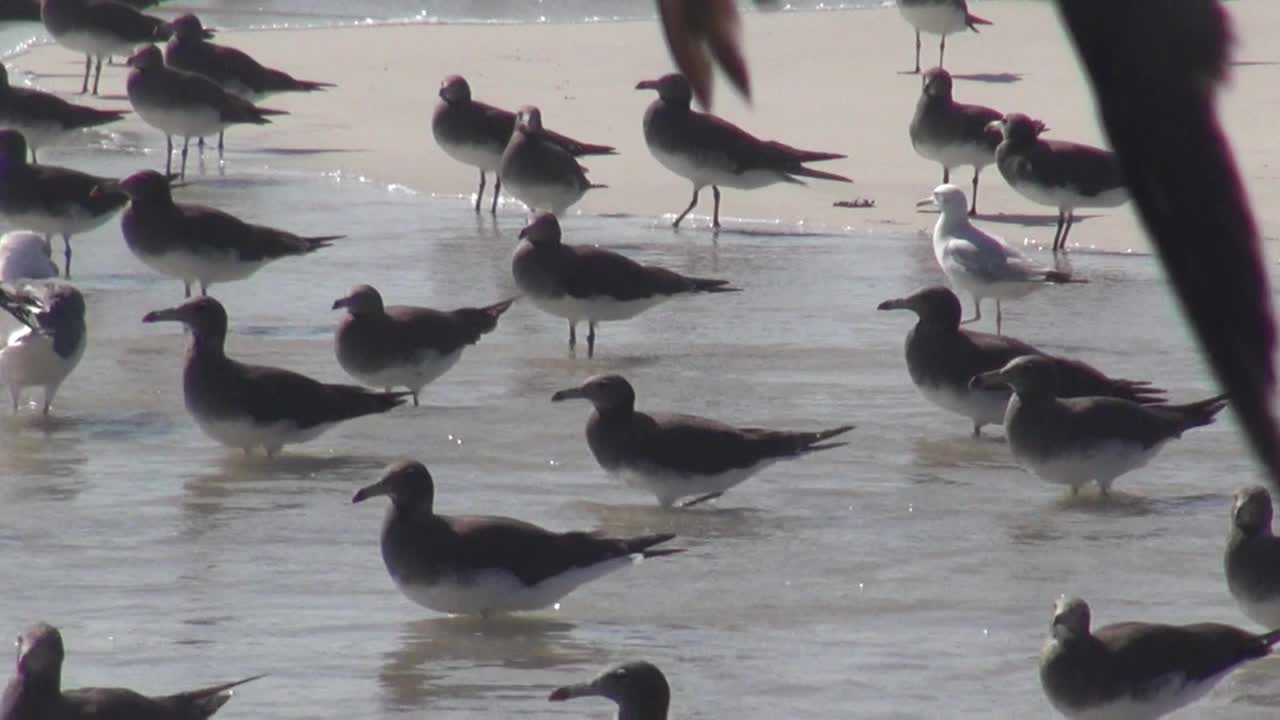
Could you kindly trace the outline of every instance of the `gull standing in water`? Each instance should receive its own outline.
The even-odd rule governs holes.
[[[53,235],[60,235],[64,242],[64,276],[70,278],[72,252],[71,237],[98,227],[113,217],[129,200],[119,188],[119,180],[96,176],[60,166],[30,164],[27,160],[27,145],[24,136],[16,130],[0,130],[0,215],[16,226],[42,233],[49,243]]]
[[[1001,369],[974,376],[970,386],[978,390],[1008,386],[1013,390],[1004,419],[1007,441],[1014,459],[1026,470],[1048,482],[1070,485],[1073,496],[1088,482],[1096,482],[1104,496],[1117,478],[1148,463],[1168,443],[1190,429],[1210,425],[1227,403],[1223,395],[1185,404],[1143,405],[1123,398],[1094,396],[1061,398],[1055,364],[1052,359],[1033,355],[1016,358]]]
[[[1039,672],[1043,691],[1055,709],[1069,719],[1092,720],[1111,718],[1130,720],[1155,720],[1200,699],[1241,664],[1269,656],[1280,639],[1280,629],[1257,635],[1229,625],[1214,623],[1174,625],[1139,622],[1124,622],[1092,629],[1090,607],[1080,598],[1061,598],[1056,602],[1050,636],[1040,655]]]
[[[404,461],[389,466],[378,481],[357,491],[351,501],[356,504],[381,495],[390,499],[381,534],[381,551],[386,569],[404,595],[419,605],[448,614],[488,616],[492,614],[531,611],[552,606],[581,585],[643,560],[680,553],[683,549],[655,547],[674,539],[674,534],[655,534],[622,538],[591,532],[556,532],[512,518],[495,516],[441,515],[434,510],[435,482],[426,467],[418,461]]]
[[[663,507],[670,507],[682,498],[693,497],[680,505],[684,508],[714,499],[773,463],[848,444],[828,441],[855,428],[851,424],[818,431],[794,431],[752,427],[736,427],[708,418],[682,414],[648,414],[635,409],[635,390],[621,375],[608,374],[590,377],[580,386],[557,391],[551,398],[553,402],[584,398],[594,406],[586,427],[586,438],[591,452],[605,472],[621,474],[628,483],[654,494]]]
[[[653,265],[643,265],[618,253],[592,245],[571,245],[561,242],[561,229],[555,215],[543,212],[519,233],[520,242],[512,256],[512,273],[516,284],[535,306],[547,313],[569,320],[569,349],[575,348],[577,323],[588,322],[588,357],[593,357],[597,324],[601,322],[627,320],[673,297],[707,293],[738,292],[724,280],[687,276]]]
[[[1065,273],[1040,265],[999,238],[986,232],[972,223],[967,215],[968,207],[964,191],[955,185],[938,185],[931,197],[919,202],[918,206],[934,205],[941,210],[933,231],[933,248],[938,264],[954,286],[973,296],[975,316],[963,322],[969,323],[981,320],[981,301],[985,298],[994,298],[996,302],[996,329],[998,335],[1002,328],[1002,300],[1017,300],[1046,285],[1087,282]]]
[[[161,50],[152,44],[133,54],[126,62],[131,69],[127,79],[127,95],[135,111],[144,122],[162,131],[166,137],[166,175],[170,173],[173,136],[183,138],[180,175],[184,178],[190,139],[218,133],[235,124],[270,124],[269,116],[286,115],[284,111],[262,108],[226,90],[209,78],[166,67]]]
[[[10,335],[6,344],[0,348],[0,385],[7,386],[12,400],[14,413],[19,409],[22,388],[37,386],[44,390],[42,414],[48,415],[57,390],[79,363],[86,345],[85,301],[81,293],[71,285],[51,284],[43,294],[31,289],[14,294],[0,289],[0,307],[24,325]]]
[[[215,686],[163,696],[146,696],[126,688],[92,688],[62,689],[62,668],[65,657],[63,640],[57,628],[39,622],[18,635],[16,668],[0,700],[0,720],[207,720],[232,698],[232,689],[263,677],[259,675]]]
[[[241,363],[227,356],[224,347],[228,324],[226,311],[217,300],[202,296],[177,307],[151,312],[144,316],[143,323],[180,322],[190,328],[192,340],[183,371],[184,405],[205,434],[226,447],[240,448],[247,456],[256,448],[263,448],[269,458],[281,450],[284,445],[308,442],[340,422],[367,415],[383,413],[405,402],[409,392],[375,392],[356,386],[324,383],[285,369]]]
[[[918,322],[906,336],[905,357],[910,377],[923,396],[939,407],[969,418],[973,424],[973,436],[978,437],[984,424],[1003,424],[1011,392],[1007,386],[994,388],[972,388],[969,381],[978,374],[1000,369],[1017,357],[1034,355],[1048,358],[1055,365],[1059,397],[1100,396],[1120,397],[1141,404],[1164,403],[1164,391],[1148,382],[1111,378],[1080,360],[1052,356],[1016,338],[966,330],[960,327],[962,311],[959,298],[948,288],[935,285],[903,298],[888,300],[878,306],[879,310],[908,309],[918,315]]]
[[[1273,507],[1270,493],[1263,486],[1249,486],[1237,490],[1234,495],[1231,516],[1231,523],[1224,563],[1228,588],[1240,608],[1251,620],[1269,629],[1280,628],[1280,539],[1274,535],[1272,527]]]

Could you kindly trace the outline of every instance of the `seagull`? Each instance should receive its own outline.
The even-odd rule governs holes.
[[[59,270],[51,259],[51,248],[40,234],[22,230],[4,233],[0,238],[0,283],[11,283],[21,280],[30,280],[56,278],[59,274]]]
[[[1128,191],[1114,153],[1103,149],[1072,142],[1039,139],[1039,135],[1048,129],[1044,123],[1020,113],[1012,113],[988,125],[992,130],[999,129],[1004,136],[996,151],[996,166],[1009,185],[1025,197],[1037,203],[1057,208],[1059,213],[1052,249],[1056,252],[1065,248],[1068,235],[1074,220],[1074,209],[1085,207],[1116,207],[1128,201]]]
[[[952,76],[943,68],[933,68],[924,73],[922,91],[909,127],[909,134],[914,150],[923,157],[943,165],[942,184],[950,183],[950,170],[957,166],[972,166],[974,170],[972,182],[973,194],[969,215],[976,215],[979,175],[982,169],[996,161],[995,152],[1002,139],[1000,132],[989,125],[1001,119],[1003,114],[989,107],[955,102],[952,96]]]
[[[573,152],[560,145],[556,137],[547,134],[543,127],[540,110],[532,106],[524,106],[517,111],[514,130],[501,157],[498,168],[498,183],[505,182],[509,193],[528,207],[530,212],[542,210],[562,215],[591,189],[607,188],[607,185],[591,183],[586,176],[587,169],[578,163]]]
[[[432,119],[432,134],[438,145],[454,160],[478,168],[480,172],[480,183],[475,202],[475,212],[480,213],[487,171],[495,174],[495,184],[490,212],[496,214],[501,185],[498,170],[503,153],[515,130],[516,113],[472,99],[469,83],[460,75],[449,75],[443,81],[439,90],[440,101],[436,106]],[[558,145],[575,157],[590,155],[616,155],[616,150],[611,146],[584,143],[544,128],[541,133],[544,138]]]
[[[636,90],[656,90],[658,95],[645,112],[643,122],[646,145],[657,160],[670,171],[687,179],[693,184],[693,195],[689,205],[673,222],[674,229],[697,204],[701,188],[711,185],[714,199],[713,228],[719,229],[720,186],[741,189],[755,189],[778,183],[805,184],[797,177],[805,177],[852,183],[848,177],[808,168],[805,163],[846,158],[843,154],[801,150],[775,141],[762,141],[733,124],[714,115],[697,112],[691,109],[692,91],[689,81],[681,74],[668,74],[656,80],[643,81],[637,84]]]
[[[1214,623],[1172,625],[1125,621],[1092,630],[1089,604],[1078,598],[1060,598],[1055,605],[1050,637],[1042,651],[1039,666],[1042,688],[1053,707],[1069,719],[1124,718],[1128,720],[1152,720],[1170,714],[1202,697],[1241,664],[1268,656],[1280,638],[1280,629],[1257,635],[1232,626]]]
[[[132,68],[127,78],[127,93],[134,110],[144,122],[166,134],[166,176],[171,170],[172,140],[175,135],[183,138],[180,176],[184,178],[190,138],[219,133],[234,124],[270,124],[269,116],[289,114],[283,111],[257,107],[253,103],[227,91],[209,78],[165,67],[162,52],[155,45],[147,45],[128,58],[127,65]]]
[[[520,242],[513,254],[512,271],[516,284],[535,306],[548,313],[569,320],[569,345],[572,350],[576,343],[576,325],[585,320],[588,324],[588,357],[593,357],[596,323],[629,319],[673,297],[692,294],[738,292],[724,280],[686,276],[654,265],[643,265],[615,252],[592,245],[568,245],[561,242],[561,230],[555,215],[540,212],[519,234]]]
[[[555,702],[584,697],[605,697],[618,705],[618,717],[627,720],[667,720],[670,699],[670,689],[666,677],[658,667],[648,661],[631,661],[607,669],[588,682],[560,687],[550,694],[549,700]]]
[[[62,670],[65,654],[62,637],[57,629],[45,623],[38,623],[19,634],[16,668],[0,700],[0,720],[206,720],[232,698],[232,689],[263,677],[259,675],[220,685],[165,696],[151,697],[123,688],[86,688],[61,690]]]
[[[967,216],[968,204],[963,190],[953,185],[945,184],[936,187],[931,197],[919,202],[918,206],[932,205],[939,208],[940,214],[933,231],[933,247],[937,262],[953,286],[973,296],[975,316],[962,322],[967,324],[981,320],[981,301],[985,298],[994,298],[996,302],[996,327],[998,335],[1002,328],[1002,300],[1017,300],[1048,284],[1083,283],[1087,281],[1041,265],[995,236],[974,225]]]
[[[1164,390],[1152,386],[1150,382],[1111,378],[1081,361],[1052,356],[1022,341],[1010,337],[965,330],[960,327],[962,310],[959,298],[948,288],[935,285],[903,298],[888,300],[878,306],[879,310],[910,310],[918,316],[918,323],[907,335],[905,347],[906,364],[912,381],[926,399],[943,409],[969,418],[973,424],[973,436],[978,437],[984,424],[1003,424],[1011,392],[1007,386],[989,389],[970,388],[970,380],[978,374],[1000,369],[1015,358],[1026,355],[1045,357],[1055,365],[1059,397],[1100,396],[1116,397],[1142,404],[1164,403]]]
[[[199,283],[201,295],[205,295],[210,284],[247,279],[268,263],[281,258],[306,255],[325,247],[345,236],[335,235],[303,237],[287,231],[249,223],[222,211],[206,206],[174,203],[168,179],[154,171],[139,171],[120,181],[120,188],[129,196],[130,204],[122,216],[121,225],[126,243],[133,254],[150,268],[184,281],[185,297],[190,297],[192,283]]]
[[[690,415],[648,414],[635,410],[635,390],[625,378],[614,373],[590,377],[580,386],[557,391],[552,397],[553,402],[585,398],[595,407],[586,425],[586,436],[591,453],[606,472],[622,474],[628,483],[654,494],[662,507],[670,507],[682,498],[696,496],[680,505],[687,508],[713,499],[775,462],[842,446],[845,442],[826,442],[855,428],[852,424],[819,431],[800,432],[751,427],[734,427],[714,420]]]
[[[118,121],[125,116],[126,112],[111,110],[102,110],[87,106],[71,103],[53,94],[29,88],[12,86],[9,82],[7,71],[0,63],[0,127],[20,131],[24,136],[31,151],[31,162],[37,162],[37,150],[70,133]]]
[[[345,308],[348,312],[335,332],[335,349],[338,362],[348,374],[361,383],[375,387],[408,387],[415,407],[419,405],[419,390],[453,368],[465,348],[478,342],[482,336],[494,330],[500,317],[515,302],[513,298],[480,308],[469,307],[448,311],[401,305],[385,306],[379,292],[370,285],[360,285],[333,303],[333,309]]]
[[[967,29],[977,33],[979,25],[992,25],[992,22],[969,12],[966,0],[897,0],[898,7],[902,15],[915,29],[915,64],[913,73],[920,73],[921,32],[937,35],[941,36],[939,52],[939,66],[944,65],[946,35],[962,32]]]
[[[1225,555],[1225,573],[1229,590],[1243,613],[1255,622],[1269,629],[1280,628],[1280,541],[1272,532],[1273,507],[1270,493],[1262,486],[1250,486],[1238,489],[1234,495],[1230,530]]]
[[[64,242],[64,275],[69,279],[71,270],[71,236],[97,228],[110,220],[126,203],[129,198],[119,189],[117,179],[94,176],[72,169],[49,165],[32,165],[27,162],[27,145],[22,133],[12,130],[0,130],[0,214],[13,225],[44,234],[47,244],[53,235],[61,235]]]
[[[165,64],[178,70],[203,76],[213,81],[226,90],[252,103],[257,103],[272,95],[283,92],[314,92],[336,87],[333,83],[297,79],[283,71],[266,67],[241,50],[207,41],[210,35],[196,15],[188,13],[175,18],[171,23],[173,33],[164,50]],[[219,158],[224,150],[223,131],[220,131],[218,144]],[[203,136],[199,140],[203,148]]]
[[[375,392],[349,385],[326,384],[285,369],[245,364],[225,356],[224,345],[227,328],[227,314],[221,304],[212,298],[200,297],[173,308],[150,312],[142,318],[144,323],[170,321],[184,323],[192,332],[192,343],[186,357],[183,375],[183,391],[186,408],[206,435],[225,446],[241,449],[247,457],[255,448],[263,447],[268,457],[274,456],[284,445],[306,442],[315,438],[339,422],[366,415],[382,413],[404,403],[409,392]]]
[[[1181,405],[1143,405],[1116,397],[1059,398],[1057,372],[1053,360],[1032,355],[1016,358],[1001,369],[976,375],[970,385],[977,389],[1009,386],[1013,391],[1004,420],[1006,436],[1015,461],[1045,481],[1070,485],[1073,495],[1091,481],[1097,482],[1103,494],[1108,494],[1111,484],[1121,475],[1144,466],[1169,442],[1190,429],[1211,424],[1227,403],[1223,395]]]
[[[71,285],[52,284],[42,293],[30,290],[14,293],[0,289],[0,308],[24,325],[10,334],[5,345],[0,348],[0,384],[8,387],[14,412],[18,411],[23,387],[42,386],[44,393],[42,414],[47,416],[57,390],[79,363],[86,345],[85,301],[81,293]]]
[[[617,539],[589,532],[555,532],[512,518],[489,516],[452,516],[437,514],[434,508],[434,480],[425,466],[418,461],[404,461],[389,466],[377,482],[358,490],[351,500],[354,504],[382,495],[391,499],[381,532],[381,551],[386,568],[401,591],[412,601],[434,611],[451,614],[488,616],[493,614],[539,610],[557,604],[564,596],[585,583],[645,559],[676,554],[683,550],[654,547],[675,538],[668,533]]]
[[[90,70],[96,58],[96,69],[94,73],[93,94],[97,96],[103,58],[128,53],[137,45],[166,40],[172,32],[168,24],[158,18],[143,13],[131,5],[111,0],[41,0],[41,19],[46,29],[57,43],[74,51],[85,53],[85,69],[81,94],[87,93]]]

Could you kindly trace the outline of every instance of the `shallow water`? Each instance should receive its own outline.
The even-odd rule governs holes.
[[[965,421],[929,407],[910,386],[900,355],[910,314],[876,312],[876,303],[940,279],[923,234],[822,233],[785,225],[733,223],[713,244],[702,219],[678,234],[656,218],[572,216],[564,223],[567,241],[599,243],[685,272],[729,278],[745,292],[670,302],[630,322],[601,326],[596,360],[567,352],[565,325],[522,302],[414,407],[346,424],[272,462],[244,459],[205,440],[182,409],[178,375],[184,338],[175,326],[139,324],[144,312],[181,301],[180,283],[151,274],[126,251],[115,222],[76,241],[76,282],[88,295],[91,345],[45,423],[26,413],[0,422],[0,575],[8,581],[0,609],[12,631],[40,618],[62,626],[69,648],[66,685],[121,684],[157,692],[262,672],[271,676],[242,689],[220,718],[606,717],[605,702],[546,703],[548,690],[612,662],[644,657],[664,667],[673,682],[675,716],[767,718],[1047,717],[1034,666],[1054,598],[1065,591],[1089,598],[1100,623],[1132,618],[1243,622],[1226,591],[1219,564],[1232,488],[1259,475],[1229,420],[1188,434],[1148,467],[1120,480],[1115,501],[1072,500],[1013,466],[997,432],[974,441]],[[332,301],[358,282],[374,283],[390,301],[446,307],[491,302],[514,293],[507,264],[524,214],[505,205],[496,221],[472,214],[466,197],[424,197],[358,180],[260,173],[269,157],[245,152],[230,155],[224,175],[211,163],[179,196],[308,233],[347,232],[350,237],[313,256],[279,262],[248,281],[214,289],[232,314],[231,354],[344,381],[331,350]],[[675,532],[688,552],[622,571],[571,594],[559,610],[488,623],[437,616],[400,597],[381,565],[376,542],[382,507],[349,504],[350,493],[402,456],[422,459],[433,470],[442,511],[508,514],[556,528],[599,528],[616,533]],[[776,466],[706,508],[668,512],[599,471],[582,440],[586,403],[550,404],[552,391],[611,370],[633,380],[643,408],[695,412],[744,423],[812,429],[854,421],[849,446]],[[1006,310],[1009,333],[1089,360],[1115,375],[1156,380],[1181,400],[1214,389],[1152,257],[1076,254],[1071,259],[1090,284],[1046,290]],[[1197,711],[1196,717],[1261,717],[1280,694],[1273,661],[1230,677]],[[127,135],[104,149],[51,151],[47,160],[119,174],[160,161],[137,153]]]

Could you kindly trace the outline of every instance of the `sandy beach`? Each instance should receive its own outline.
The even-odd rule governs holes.
[[[466,75],[477,98],[504,106],[540,104],[547,125],[584,139],[618,146],[619,156],[591,159],[592,179],[611,188],[590,193],[577,209],[584,213],[659,216],[679,211],[689,199],[689,186],[656,163],[644,147],[640,119],[653,94],[634,90],[635,82],[670,71],[670,62],[655,22],[625,22],[594,25],[474,26],[426,25],[224,34],[222,39],[301,77],[338,83],[338,90],[301,97],[276,97],[268,104],[294,113],[271,127],[238,129],[229,133],[232,150],[273,149],[272,167],[349,174],[430,194],[474,193],[476,172],[449,159],[430,138],[429,120],[440,78],[452,72]],[[722,208],[725,217],[865,230],[926,227],[931,220],[913,205],[941,179],[940,168],[914,154],[905,130],[919,92],[919,77],[903,73],[912,59],[912,33],[893,6],[870,11],[749,14],[744,25],[757,101],[750,108],[719,83],[714,110],[759,135],[807,148],[847,153],[848,159],[823,165],[855,179],[853,186],[817,181],[809,187],[777,187],[750,192],[726,190]],[[1049,137],[1101,144],[1102,136],[1084,78],[1050,3],[984,2],[975,7],[995,25],[950,39],[947,66],[958,77],[955,98],[1039,117],[1051,127]],[[1280,70],[1265,44],[1267,29],[1280,26],[1280,5],[1263,0],[1230,3],[1239,39],[1233,82],[1222,98],[1226,122],[1267,237],[1274,240],[1280,185],[1275,183],[1280,150],[1270,123],[1280,99]],[[1015,195],[992,166],[984,173],[979,210],[1008,237],[1045,241],[1053,232],[1054,212]],[[1115,251],[1146,250],[1132,210],[1087,211],[1072,238],[1081,245]],[[60,47],[46,45],[15,61],[39,86],[59,91],[68,88],[81,60]],[[105,95],[123,93],[124,68],[112,67],[104,79]],[[860,198],[875,201],[871,209],[836,208],[833,202]],[[138,132],[148,148],[162,147],[158,132],[121,126]],[[712,200],[707,192],[693,225],[706,227]],[[925,39],[924,61],[936,58],[936,39]],[[962,168],[953,178],[967,187],[971,171]]]

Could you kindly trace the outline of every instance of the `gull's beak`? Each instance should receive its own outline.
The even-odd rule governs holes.
[[[518,234],[518,239],[526,239],[532,226],[532,224],[527,225],[520,230]]]
[[[551,399],[554,402],[558,402],[573,399],[587,399],[587,395],[582,387],[575,387],[561,390],[554,393]]]
[[[636,90],[658,90],[658,82],[655,80],[646,80],[638,83],[635,87]]]
[[[381,480],[357,490],[352,497],[352,503],[358,503],[374,497],[383,496],[387,495],[387,490],[383,480]]]
[[[342,308],[348,307],[350,300],[350,296],[346,296],[338,299],[333,302],[331,310],[336,310]]]
[[[916,208],[927,207],[936,207],[938,206],[935,198],[931,194],[931,196],[918,200],[915,204]]]
[[[160,310],[152,311],[146,314],[142,319],[142,323],[151,323],[171,321],[174,322],[185,322],[185,318],[181,308],[175,307]]]
[[[559,702],[582,697],[601,696],[602,694],[599,689],[594,682],[581,683],[565,686],[556,689],[549,695],[548,700],[552,702]]]
[[[888,310],[909,309],[913,308],[908,298],[898,298],[884,301],[877,306],[877,310]]]
[[[971,378],[968,385],[970,390],[980,390],[999,389],[1008,385],[1002,370],[996,370],[978,374]]]

